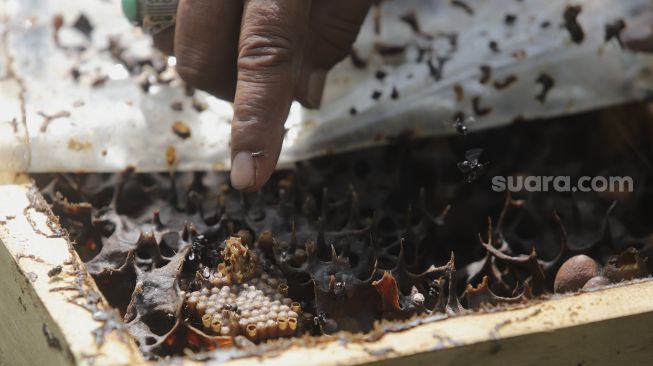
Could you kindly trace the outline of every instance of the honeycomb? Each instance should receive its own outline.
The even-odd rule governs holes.
[[[327,337],[338,332],[363,333],[383,329],[383,325],[439,314],[458,315],[542,299],[555,292],[582,291],[649,275],[653,233],[650,223],[653,195],[650,142],[652,119],[645,105],[634,105],[582,115],[455,136],[412,141],[401,136],[391,139],[388,146],[310,160],[297,165],[294,171],[278,171],[260,193],[242,194],[230,188],[227,173],[205,172],[145,174],[129,170],[116,174],[38,174],[34,178],[107,300],[122,314],[125,326],[148,358],[157,358],[188,353],[215,354],[230,349],[276,342],[283,338]],[[490,177],[510,175],[631,176],[636,184],[632,192],[493,192]],[[485,171],[469,183],[456,167],[470,148],[482,147]]]

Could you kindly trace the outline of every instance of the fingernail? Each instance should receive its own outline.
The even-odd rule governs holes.
[[[251,153],[243,151],[236,154],[232,161],[231,171],[230,175],[231,179],[231,183],[234,188],[238,190],[243,190],[254,186],[255,182],[255,163]]]
[[[325,84],[327,74],[326,70],[320,69],[315,69],[311,74],[308,81],[307,90],[306,101],[309,107],[313,108],[317,108],[320,106],[323,92]]]

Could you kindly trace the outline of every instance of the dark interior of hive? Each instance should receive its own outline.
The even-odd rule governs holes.
[[[278,171],[260,193],[242,194],[229,187],[228,174],[212,172],[142,174],[133,171],[116,174],[67,174],[35,175],[35,179],[105,297],[124,319],[125,326],[148,358],[283,342],[289,338],[322,339],[339,332],[365,333],[435,314],[457,315],[545,298],[557,290],[589,289],[651,274],[651,265],[646,259],[652,249],[653,179],[653,119],[647,105],[637,104],[545,121],[514,123],[508,127],[453,136],[415,140],[398,137],[390,145],[302,162],[292,171]],[[521,192],[510,195],[492,190],[492,176],[630,176],[634,183],[633,192]],[[583,266],[558,275],[571,277],[572,288],[554,287],[559,269],[566,259],[587,255],[598,263],[589,282]],[[480,160],[487,165],[481,175],[469,183],[458,167],[469,148],[483,148]]]

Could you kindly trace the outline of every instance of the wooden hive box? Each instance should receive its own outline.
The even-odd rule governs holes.
[[[526,364],[530,365],[549,364],[581,365],[648,364],[653,356],[653,300],[653,280],[647,279],[627,283],[591,292],[560,296],[501,311],[452,317],[442,316],[407,329],[396,329],[373,341],[348,342],[339,337],[314,345],[303,345],[299,342],[291,347],[268,354],[232,359],[226,365],[264,364],[293,365],[417,364],[430,365],[482,364],[487,365]],[[61,229],[28,177],[23,175],[0,174],[0,361],[0,365],[123,365],[146,364],[135,343],[120,327],[112,328],[112,323],[93,309],[105,309],[109,307],[66,238],[60,235]],[[197,361],[174,359],[158,363],[196,365]],[[102,346],[96,344],[96,329],[107,329]],[[96,304],[87,304],[88,296],[79,297],[80,292],[98,296]],[[49,277],[48,272],[61,266],[61,276]]]

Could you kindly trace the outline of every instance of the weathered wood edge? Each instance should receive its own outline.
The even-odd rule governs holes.
[[[66,238],[56,236],[53,230],[60,230],[58,223],[49,222],[48,211],[30,206],[30,184],[26,177],[3,174],[0,178],[0,284],[0,334],[4,333],[0,345],[0,365],[127,365],[140,364],[144,362],[133,340],[121,331],[115,330],[106,333],[102,347],[97,347],[93,331],[104,324],[93,319],[93,314],[86,309],[69,301],[78,293],[74,290],[56,291],[52,289],[73,284],[76,278],[82,278],[82,288],[100,294],[92,279],[83,268],[83,264],[69,245]],[[61,274],[50,278],[47,272],[59,265],[63,265]],[[110,308],[104,298],[100,296],[100,308]],[[84,303],[84,299],[76,299],[80,303]],[[13,181],[18,184],[6,184]]]
[[[269,356],[236,359],[226,363],[212,363],[232,366],[249,365],[356,365],[361,364],[372,365],[470,365],[474,364],[493,365],[549,365],[554,364],[583,365],[648,364],[653,356],[653,300],[653,282],[650,278],[630,282],[595,291],[556,297],[524,307],[490,313],[477,313],[436,321],[399,332],[386,334],[379,341],[367,343],[352,342],[346,343],[339,339],[311,348],[299,346],[293,346]],[[185,361],[183,365],[199,365],[201,362]],[[176,365],[181,360],[176,360],[165,364]]]

